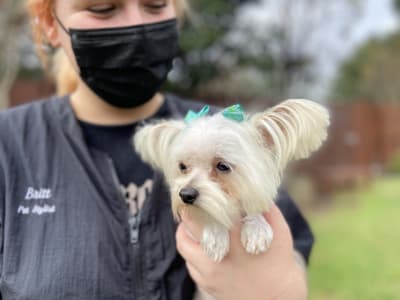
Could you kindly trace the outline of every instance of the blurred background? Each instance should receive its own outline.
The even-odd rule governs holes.
[[[328,140],[320,151],[307,160],[294,164],[286,174],[285,184],[310,222],[316,235],[316,242],[309,269],[310,299],[400,299],[400,221],[398,215],[400,207],[400,0],[394,0],[229,0],[197,0],[191,2],[192,10],[182,30],[181,40],[182,54],[175,62],[165,90],[214,104],[223,105],[240,102],[250,111],[263,109],[289,97],[312,99],[329,107],[332,117]],[[54,92],[54,85],[41,71],[31,37],[23,0],[0,0],[0,110],[48,96]]]

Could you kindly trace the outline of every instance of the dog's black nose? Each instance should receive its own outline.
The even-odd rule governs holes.
[[[199,192],[196,189],[192,188],[183,188],[179,193],[179,195],[184,203],[189,204],[193,204],[198,196],[199,196]]]

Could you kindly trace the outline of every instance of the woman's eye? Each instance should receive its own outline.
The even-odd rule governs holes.
[[[230,172],[231,170],[230,166],[227,164],[223,162],[219,162],[216,167],[219,171],[224,172]]]
[[[100,14],[106,14],[112,12],[116,7],[115,5],[111,4],[100,4],[102,5],[97,5],[87,8],[87,10],[93,13]]]
[[[152,1],[154,2],[149,2],[145,4],[145,7],[151,10],[158,11],[156,10],[160,10],[166,7],[167,6],[167,2],[165,1]]]

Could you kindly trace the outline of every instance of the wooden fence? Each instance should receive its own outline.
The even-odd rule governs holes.
[[[361,102],[337,104],[330,106],[331,122],[328,139],[321,149],[310,158],[294,165],[294,171],[311,177],[319,191],[323,193],[331,191],[337,187],[356,184],[370,179],[384,171],[385,166],[395,153],[400,152],[400,104],[374,104]],[[51,84],[45,81],[18,81],[11,92],[12,106],[49,95],[54,90]]]
[[[33,101],[34,99],[38,99],[46,97],[50,95],[54,92],[54,86],[48,81],[44,79],[39,79],[35,80],[20,80],[16,81],[12,88],[10,92],[10,106],[14,106]]]
[[[311,176],[320,192],[328,192],[338,187],[351,185],[366,181],[384,172],[386,166],[395,155],[400,152],[400,104],[376,104],[360,102],[333,105],[330,107],[331,117],[331,124],[327,141],[320,150],[309,159],[299,163],[294,169],[298,172],[303,173]]]

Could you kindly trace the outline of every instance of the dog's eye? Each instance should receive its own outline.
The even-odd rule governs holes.
[[[181,163],[183,162],[179,163],[179,167],[180,171],[185,172],[187,170],[187,166],[183,163]]]
[[[216,167],[217,167],[218,170],[222,172],[230,172],[231,170],[230,166],[228,164],[221,162],[219,162]]]

